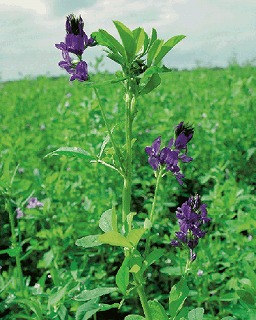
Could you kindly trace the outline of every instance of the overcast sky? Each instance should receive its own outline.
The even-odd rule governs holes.
[[[141,26],[149,33],[153,27],[157,29],[160,38],[165,39],[178,34],[183,34],[187,37],[171,51],[165,60],[165,64],[169,67],[186,68],[191,68],[197,65],[220,66],[225,66],[235,57],[240,64],[256,59],[256,0],[149,0],[145,1],[125,0],[0,0],[0,79],[5,80],[15,79],[29,75],[34,76],[47,74],[54,75],[65,74],[57,65],[61,58],[61,51],[55,48],[54,44],[63,41],[65,36],[65,25],[66,15],[72,13],[81,15],[85,22],[85,30],[87,34],[102,28],[115,35],[117,34],[111,20],[119,20],[132,29]],[[85,61],[94,63],[96,56],[100,56],[103,52],[98,48],[89,48],[86,52]],[[110,69],[114,67],[106,61],[103,69]]]

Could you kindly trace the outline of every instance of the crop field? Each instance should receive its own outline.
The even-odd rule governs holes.
[[[86,300],[75,299],[81,292],[99,287],[115,287],[115,276],[123,259],[122,248],[106,245],[85,248],[75,245],[76,240],[88,235],[99,233],[98,221],[103,212],[114,207],[119,215],[122,198],[122,183],[119,173],[104,165],[90,160],[100,154],[103,162],[111,163],[114,151],[108,136],[95,93],[86,83],[69,82],[67,76],[56,78],[41,77],[0,83],[0,301],[0,319],[6,319],[119,320],[141,308],[137,296],[131,291],[120,309],[113,307],[122,301],[122,294],[117,290],[100,297],[100,303],[111,307],[105,307],[91,317],[82,306]],[[165,144],[172,136],[175,125],[182,121],[194,126],[194,137],[190,144],[189,154],[193,159],[193,165],[182,165],[185,185],[179,185],[174,176],[165,176],[159,190],[155,221],[153,228],[152,247],[164,250],[164,255],[148,268],[146,290],[149,298],[158,300],[166,308],[170,289],[179,279],[186,258],[181,250],[170,245],[178,228],[174,211],[192,194],[198,192],[206,204],[211,221],[206,236],[198,243],[197,256],[188,275],[189,294],[183,309],[204,308],[204,319],[222,319],[255,320],[256,306],[256,243],[255,194],[255,138],[256,88],[255,67],[231,65],[225,69],[198,68],[191,71],[175,71],[162,75],[162,82],[157,91],[139,97],[133,135],[132,212],[137,212],[136,219],[137,224],[149,213],[155,182],[153,170],[149,165],[145,147],[150,146],[156,137],[161,136]],[[116,141],[121,145],[125,143],[123,110],[125,105],[122,96],[123,87],[118,83],[99,87],[98,91]],[[88,160],[64,155],[44,157],[60,147],[82,147],[88,154]],[[95,79],[106,80],[114,76],[107,73],[93,75]],[[31,204],[31,198],[36,199],[37,205]],[[143,237],[139,245],[144,246]],[[187,319],[180,316],[174,319]]]

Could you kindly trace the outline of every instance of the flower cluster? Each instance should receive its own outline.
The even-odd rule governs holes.
[[[65,42],[60,42],[59,44],[55,44],[56,48],[62,50],[62,55],[64,60],[60,61],[59,64],[60,67],[65,69],[71,76],[69,81],[72,81],[76,79],[82,82],[88,80],[88,67],[86,62],[82,60],[82,55],[87,47],[94,46],[96,44],[95,40],[91,37],[87,36],[83,29],[84,25],[83,19],[81,17],[77,18],[72,14],[67,16],[66,25],[66,33]],[[76,59],[71,59],[70,53],[76,55]]]
[[[27,208],[31,209],[39,207],[43,207],[43,203],[42,203],[35,197],[31,197],[28,202],[27,207]]]
[[[206,204],[202,204],[200,197],[197,193],[195,196],[192,196],[177,209],[176,214],[180,228],[179,232],[176,232],[176,236],[179,240],[172,240],[171,245],[174,246],[180,246],[184,244],[189,247],[190,251],[190,256],[191,260],[195,260],[196,254],[192,251],[197,245],[200,238],[203,238],[206,232],[200,229],[201,225],[208,223],[211,219],[207,217],[207,213]]]
[[[44,205],[43,203],[39,201],[36,197],[31,197],[28,201],[28,203],[26,207],[26,208],[31,209],[40,208],[38,207],[43,207]],[[25,214],[24,213],[20,207],[19,206],[16,210],[16,218],[19,219],[23,218]]]
[[[176,139],[172,138],[167,146],[160,150],[161,142],[161,137],[156,138],[151,146],[146,146],[145,150],[149,157],[148,160],[149,163],[154,170],[158,170],[162,166],[166,166],[166,170],[172,172],[175,176],[180,184],[183,184],[182,178],[184,178],[184,176],[180,171],[178,164],[179,160],[183,162],[189,162],[193,160],[192,158],[187,156],[187,144],[193,138],[194,129],[188,125],[185,125],[184,122],[180,122],[177,126],[175,130],[175,138]]]

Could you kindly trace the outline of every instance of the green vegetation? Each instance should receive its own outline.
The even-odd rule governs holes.
[[[27,79],[15,82],[0,83],[0,146],[0,230],[1,234],[0,251],[0,318],[8,319],[74,319],[75,310],[82,304],[72,298],[85,289],[93,289],[100,285],[108,288],[115,286],[115,275],[120,266],[122,249],[102,246],[86,250],[75,245],[76,239],[98,231],[98,220],[102,213],[114,205],[120,210],[122,187],[119,175],[103,165],[75,158],[59,157],[43,158],[50,152],[64,146],[82,147],[95,159],[102,149],[102,144],[107,134],[94,91],[85,84],[68,82],[67,77],[57,78],[40,77],[35,80]],[[254,319],[256,304],[256,267],[255,246],[256,240],[255,199],[253,192],[255,173],[255,117],[256,83],[254,67],[231,66],[226,69],[198,69],[191,71],[176,71],[163,76],[162,84],[156,92],[144,96],[138,102],[138,113],[134,126],[134,162],[132,211],[137,212],[136,218],[138,223],[150,207],[155,181],[144,150],[159,134],[166,143],[172,136],[174,126],[181,121],[190,122],[196,129],[189,153],[194,159],[192,166],[182,166],[186,179],[186,188],[179,186],[171,175],[160,187],[161,204],[156,209],[155,237],[152,242],[154,246],[165,250],[165,256],[149,268],[149,276],[160,279],[157,285],[152,281],[147,289],[149,296],[157,297],[163,305],[168,304],[168,294],[171,286],[177,282],[186,257],[169,244],[177,228],[175,217],[175,209],[188,198],[190,191],[200,193],[207,204],[212,223],[206,236],[199,244],[196,260],[189,275],[190,294],[185,304],[189,310],[200,306],[205,309],[204,319]],[[117,140],[124,142],[123,118],[119,118],[118,110],[124,107],[120,84],[99,87],[99,92],[107,111],[107,116],[115,126],[113,133]],[[14,222],[15,232],[18,236],[16,245],[9,223],[8,210],[14,213],[19,206],[26,216]],[[123,319],[125,315],[119,311],[96,314],[98,319]],[[33,195],[45,204],[42,208],[26,209],[27,199]],[[114,303],[121,301],[118,293],[110,290],[110,295],[101,300]],[[114,155],[110,143],[105,146],[104,156],[107,162]],[[17,267],[17,251],[20,245],[23,249],[18,254],[25,283],[20,283],[20,271]],[[109,79],[109,74],[102,74],[94,77]],[[131,293],[131,305],[138,305]],[[121,309],[130,312],[128,304]]]

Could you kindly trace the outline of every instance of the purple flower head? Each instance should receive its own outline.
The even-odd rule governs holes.
[[[26,207],[29,209],[31,209],[39,207],[43,207],[43,203],[42,203],[35,197],[31,197],[28,202],[28,205]]]
[[[161,141],[161,136],[155,139],[151,146],[146,146],[145,150],[149,157],[148,161],[153,170],[158,170],[161,166],[165,166],[166,171],[171,171],[174,175],[179,183],[179,184],[183,184],[182,180],[185,176],[180,172],[179,161],[186,163],[194,160],[186,155],[187,149],[187,144],[192,138],[194,130],[190,126],[184,125],[182,121],[176,128],[175,132],[176,136],[176,140],[173,138],[170,139],[168,146],[163,148],[160,151]],[[185,148],[185,153],[179,153]]]
[[[91,47],[97,44],[93,37],[88,37],[84,31],[84,24],[83,20],[80,15],[77,19],[73,14],[67,15],[66,24],[66,33],[65,42],[60,42],[59,44],[55,44],[55,47],[62,50],[62,55],[64,60],[59,63],[60,67],[65,69],[70,75],[71,73],[70,82],[76,79],[82,82],[88,80],[88,70],[87,63],[82,60],[82,55],[87,47]],[[76,62],[70,58],[70,53],[75,54],[80,62]]]
[[[180,227],[180,231],[176,232],[176,236],[178,240],[173,240],[171,243],[172,246],[177,246],[176,241],[181,242],[179,243],[185,245],[190,249],[191,255],[192,262],[196,256],[194,256],[193,250],[198,244],[199,239],[205,236],[206,232],[199,228],[204,224],[205,224],[211,220],[207,215],[206,204],[202,204],[200,197],[197,193],[196,195],[191,197],[179,207],[177,208],[176,215]]]
[[[16,218],[19,219],[23,217],[24,215],[23,210],[22,212],[21,208],[18,207],[16,210]]]

